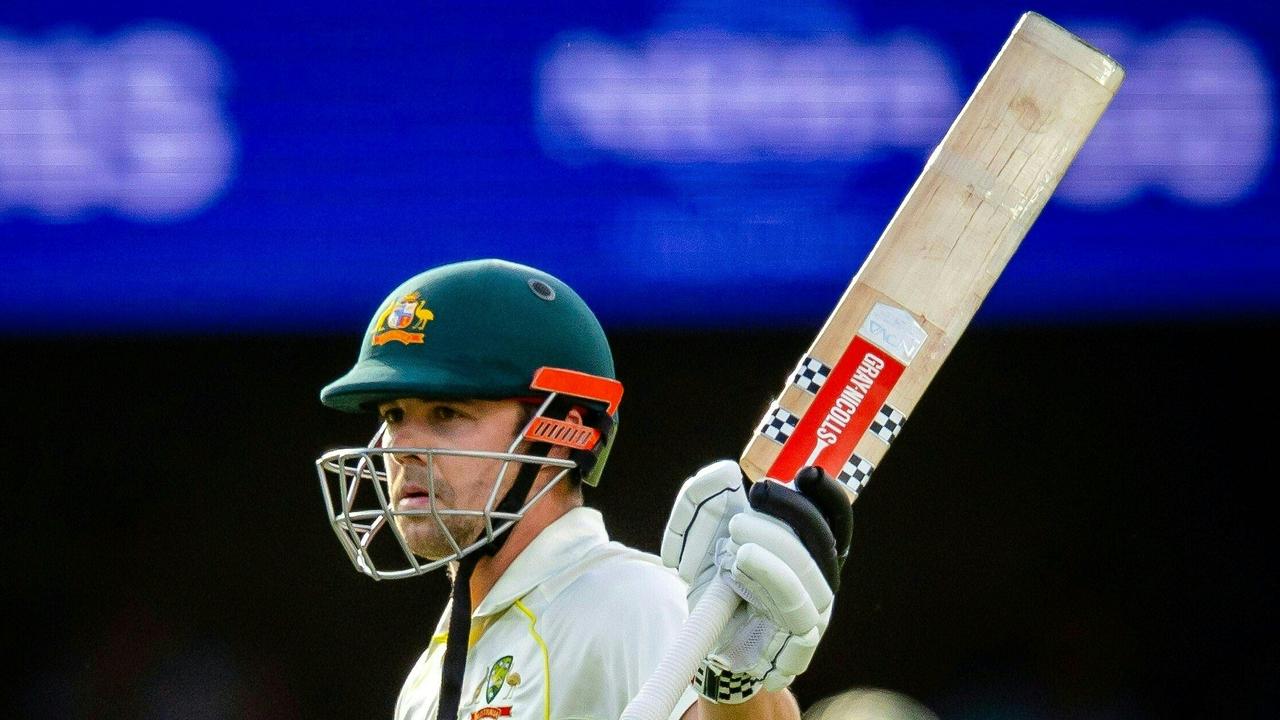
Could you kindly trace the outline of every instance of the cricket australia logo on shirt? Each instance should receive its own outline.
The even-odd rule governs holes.
[[[485,692],[486,702],[492,702],[506,683],[513,688],[520,683],[519,673],[511,673],[513,661],[513,656],[507,655],[496,661],[490,669],[486,679],[486,687]]]
[[[426,303],[419,292],[413,291],[393,302],[379,317],[372,338],[372,345],[378,346],[394,341],[407,345],[423,343],[424,334],[422,332],[430,321],[434,320],[434,313],[426,307]]]

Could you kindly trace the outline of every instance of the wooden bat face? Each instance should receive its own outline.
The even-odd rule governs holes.
[[[804,465],[817,464],[842,482],[852,501],[857,496],[1038,215],[1121,84],[1124,74],[1118,63],[1038,14],[1025,13],[936,150],[783,390],[762,419],[739,461],[751,480],[770,479],[788,483]]]

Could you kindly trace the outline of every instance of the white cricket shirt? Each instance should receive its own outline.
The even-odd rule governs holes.
[[[516,720],[615,720],[652,672],[687,617],[686,587],[673,570],[665,568],[657,557],[609,540],[599,511],[582,507],[573,509],[545,528],[516,558],[472,615],[471,639],[458,714],[459,719],[512,718]],[[397,720],[435,720],[450,608],[446,607],[429,645],[408,676],[394,711]],[[697,697],[689,687],[670,717],[678,719]]]

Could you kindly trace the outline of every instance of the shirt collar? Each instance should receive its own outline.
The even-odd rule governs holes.
[[[587,507],[578,507],[570,510],[543,529],[521,552],[498,580],[472,615],[477,618],[503,611],[540,584],[578,561],[590,550],[610,541],[599,510]]]

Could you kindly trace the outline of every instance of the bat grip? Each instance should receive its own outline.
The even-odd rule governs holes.
[[[709,585],[654,671],[623,711],[620,720],[666,720],[690,683],[699,664],[713,648],[715,642],[741,600],[740,596],[718,576]]]

